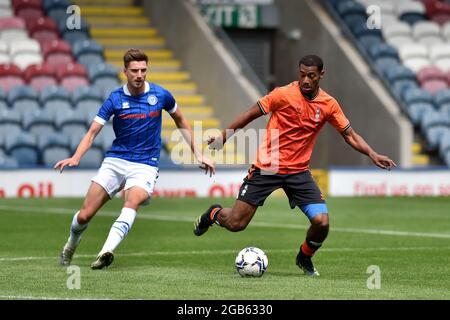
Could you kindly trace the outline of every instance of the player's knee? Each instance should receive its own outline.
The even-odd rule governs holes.
[[[79,214],[78,212],[77,220],[79,224],[85,224],[89,222],[91,220],[92,216],[88,214],[86,210],[80,210]]]
[[[319,216],[311,221],[311,222],[314,227],[315,228],[323,232],[328,232],[329,228],[329,224],[328,217],[325,215],[321,215]]]

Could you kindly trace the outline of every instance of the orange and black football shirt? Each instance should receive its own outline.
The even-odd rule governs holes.
[[[345,131],[350,125],[339,104],[334,98],[321,89],[313,100],[307,100],[301,93],[298,80],[285,86],[276,88],[257,102],[263,114],[271,113],[264,139],[258,151],[254,165],[260,169],[275,172],[281,174],[288,174],[301,172],[309,169],[309,164],[313,148],[318,134],[323,125],[328,122],[340,132]]]

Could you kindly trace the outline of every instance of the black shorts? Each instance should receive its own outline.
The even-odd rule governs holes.
[[[255,206],[262,206],[266,198],[274,191],[280,188],[284,190],[289,200],[290,207],[293,209],[295,206],[299,206],[316,203],[325,203],[322,193],[314,180],[309,170],[293,174],[267,174],[261,173],[261,169],[253,166],[248,170],[248,175],[244,178],[244,182],[239,191],[237,199]]]

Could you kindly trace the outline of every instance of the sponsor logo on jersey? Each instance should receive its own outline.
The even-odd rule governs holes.
[[[122,105],[122,109],[126,109],[130,108],[129,103],[130,102],[123,102]]]

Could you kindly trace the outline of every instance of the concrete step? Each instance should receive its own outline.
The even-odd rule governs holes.
[[[161,37],[143,38],[139,38],[119,37],[115,38],[101,37],[93,37],[99,44],[105,47],[109,47],[110,48],[115,47],[116,49],[123,48],[124,50],[128,48],[133,47],[144,49],[148,49],[152,48],[157,49],[163,49],[166,43],[165,39]]]
[[[152,38],[156,37],[157,33],[156,28],[145,27],[129,28],[121,27],[123,28],[97,27],[92,27],[90,30],[92,37],[99,38],[106,38],[104,39],[111,38],[138,38],[136,37]]]
[[[135,27],[140,28],[145,27],[150,25],[150,20],[148,17],[130,16],[112,16],[108,17],[92,15],[93,16],[83,16],[91,27],[109,27],[126,28]]]
[[[136,16],[144,16],[144,10],[142,7],[126,6],[100,6],[96,5],[94,6],[85,6],[81,7],[81,14],[83,17],[96,16],[110,17],[111,16],[118,17],[131,16],[135,17]]]
[[[186,81],[190,79],[190,74],[187,72],[150,72],[147,76],[147,80],[158,84],[164,82],[175,82]],[[120,71],[119,77],[122,82],[126,82],[126,78],[125,75],[121,72]]]
[[[158,72],[167,71],[174,72],[179,71],[181,65],[180,61],[171,59],[172,60],[157,60],[149,61],[149,71],[152,72]],[[108,62],[119,68],[123,68],[124,67],[123,60],[124,59],[109,59]]]

